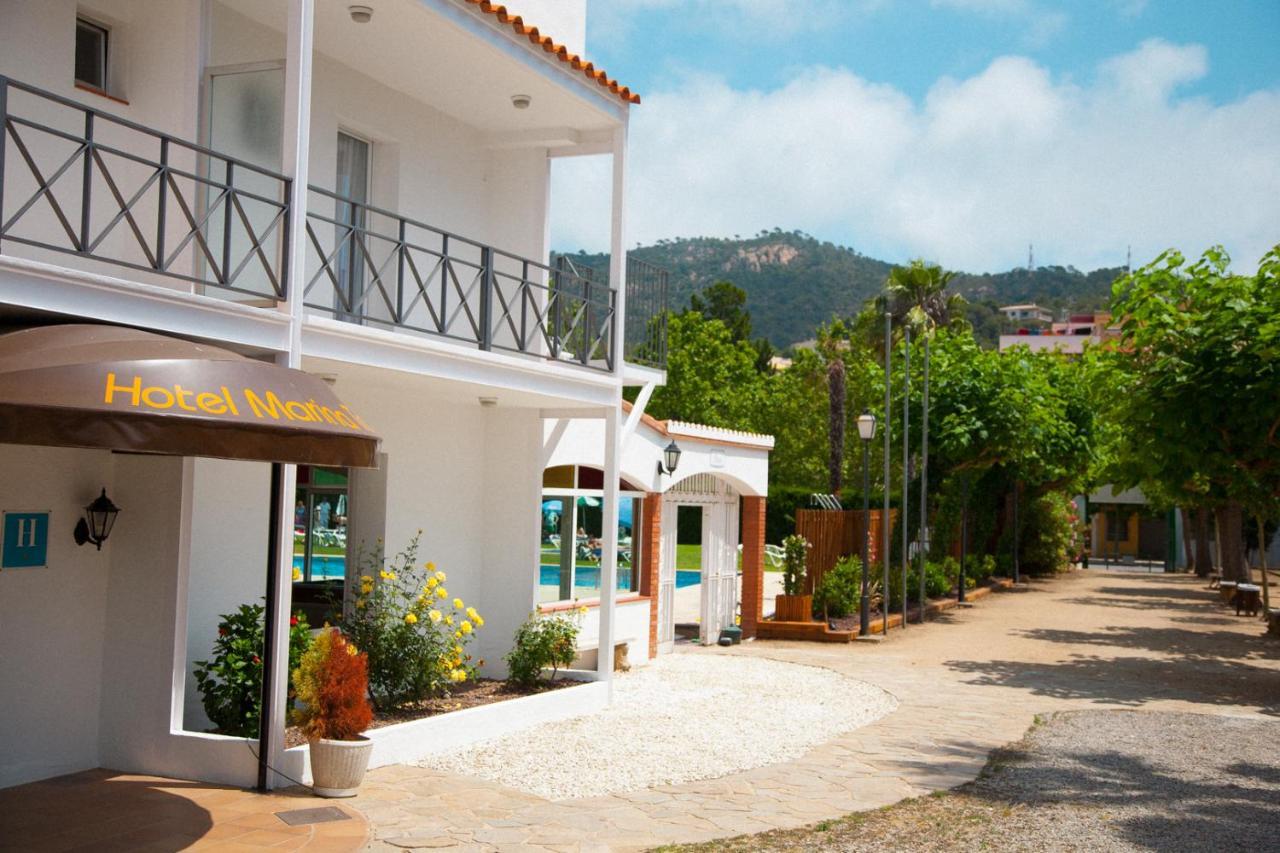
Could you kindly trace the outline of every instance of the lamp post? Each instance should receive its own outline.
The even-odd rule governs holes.
[[[876,434],[876,418],[869,410],[865,410],[857,419],[857,429],[862,442],[863,492],[863,508],[864,526],[862,542],[862,563],[859,636],[869,635],[870,610],[869,605],[869,536],[870,532],[869,501],[869,447]]]
[[[966,602],[965,579],[965,574],[968,538],[967,517],[967,511],[969,495],[969,474],[966,470],[962,475],[962,506],[961,529],[961,552],[957,602],[962,603]]]
[[[890,506],[891,458],[891,377],[892,373],[891,358],[892,313],[885,312],[885,416],[883,510],[881,519],[882,539],[880,546],[883,578],[882,593],[882,635],[887,638],[890,595],[889,554],[890,546]]]

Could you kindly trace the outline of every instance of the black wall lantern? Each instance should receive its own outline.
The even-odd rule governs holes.
[[[86,506],[84,518],[80,519],[74,531],[74,537],[77,544],[82,546],[92,542],[100,551],[103,542],[107,540],[120,510],[107,496],[103,487],[100,496]]]
[[[682,451],[673,439],[663,451],[663,459],[657,463],[659,477],[664,474],[670,475],[674,473],[678,465]]]

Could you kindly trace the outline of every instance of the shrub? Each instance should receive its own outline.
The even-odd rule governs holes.
[[[390,709],[447,692],[447,686],[471,679],[483,661],[474,664],[465,649],[485,620],[459,598],[451,598],[446,587],[447,575],[430,562],[419,565],[417,559],[420,533],[388,563],[380,550],[360,558],[359,595],[342,621],[343,634],[368,657],[369,696],[377,710]]]
[[[505,657],[508,667],[510,681],[525,687],[535,686],[540,680],[543,669],[551,668],[551,680],[555,679],[559,668],[571,666],[576,656],[576,645],[580,627],[579,618],[587,612],[586,606],[574,610],[571,615],[558,614],[540,617],[537,613],[531,613],[515,634],[513,648]]]
[[[256,737],[259,733],[263,666],[265,607],[260,604],[244,604],[233,613],[221,615],[212,656],[207,660],[195,661],[193,673],[200,691],[205,712],[219,733],[243,737]],[[300,611],[290,621],[289,669],[295,668],[310,643],[310,632],[304,616]]]
[[[1037,497],[1029,503],[1022,525],[1023,538],[1020,564],[1022,570],[1030,574],[1044,574],[1063,571],[1069,568],[1069,562],[1080,550],[1082,527],[1076,515],[1076,506],[1069,498],[1058,492],[1051,492]]]
[[[927,561],[925,565],[925,588],[926,598],[935,598],[947,595],[953,587],[953,581],[947,574],[943,564]],[[891,589],[890,600],[890,610],[899,611],[902,606],[902,568],[900,563],[891,569],[890,576]],[[914,562],[909,566],[906,585],[908,605],[919,603],[920,574],[919,564]],[[955,569],[958,577],[958,563]]]
[[[839,559],[833,568],[824,574],[814,590],[814,605],[815,613],[821,613],[825,619],[845,617],[857,611],[860,602],[861,562],[857,556],[844,556]]]
[[[369,725],[374,714],[366,695],[368,690],[367,657],[345,639],[337,629],[329,629],[321,632],[302,656],[299,667],[293,671],[293,681],[298,701],[303,703],[294,718],[308,739],[355,740]]]
[[[793,534],[783,539],[781,545],[784,552],[783,569],[784,595],[798,595],[802,594],[806,570],[807,553],[811,544],[803,537],[797,534]]]
[[[972,577],[975,585],[986,584],[996,572],[996,561],[994,556],[990,554],[974,555],[966,562],[966,575]]]

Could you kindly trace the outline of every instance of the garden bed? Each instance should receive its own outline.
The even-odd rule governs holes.
[[[402,708],[388,711],[375,712],[369,731],[389,726],[432,717],[448,713],[545,693],[582,683],[566,679],[540,683],[535,687],[522,687],[503,680],[482,678],[451,689],[449,696],[432,697]],[[286,748],[304,745],[307,741],[297,726],[291,726],[286,729],[285,740]]]

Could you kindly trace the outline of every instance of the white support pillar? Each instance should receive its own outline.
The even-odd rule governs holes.
[[[616,612],[619,505],[619,423],[620,407],[615,405],[605,410],[604,482],[603,487],[601,572],[601,588],[599,612],[598,679],[611,684],[613,674]],[[610,686],[610,701],[612,698],[612,686]]]
[[[292,368],[301,367],[301,335],[306,254],[305,219],[308,194],[314,0],[289,0],[286,42],[285,89],[282,140],[283,172],[291,178],[289,202],[292,227],[286,235],[285,250],[288,258],[287,299],[280,307],[291,315],[289,350],[277,356],[277,363]],[[282,522],[277,542],[279,595],[276,602],[273,647],[278,651],[269,687],[273,696],[271,717],[262,721],[273,733],[269,763],[273,768],[283,766],[285,715],[290,674],[288,661],[293,555],[293,516],[296,487],[296,465],[283,465],[278,511]],[[273,772],[268,781],[268,787],[293,784]]]
[[[612,147],[612,185],[610,263],[609,281],[617,293],[614,320],[615,333],[612,342],[615,373],[621,373],[624,349],[626,304],[626,241],[625,196],[627,141],[627,124],[625,119],[613,132]]]

